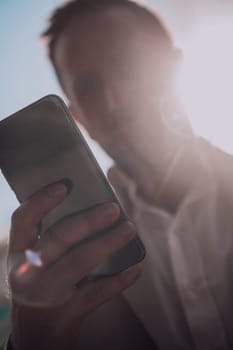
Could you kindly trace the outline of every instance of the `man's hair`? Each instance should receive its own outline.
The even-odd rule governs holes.
[[[170,47],[172,44],[172,40],[170,34],[164,25],[162,21],[159,16],[147,8],[134,1],[128,0],[72,0],[57,8],[53,13],[49,20],[49,24],[47,29],[42,33],[41,37],[47,40],[48,49],[48,53],[51,60],[55,68],[54,51],[55,45],[57,41],[62,34],[66,29],[74,17],[81,17],[85,15],[92,14],[110,7],[115,6],[121,7],[127,9],[133,13],[140,18],[155,31],[161,42],[166,46]]]

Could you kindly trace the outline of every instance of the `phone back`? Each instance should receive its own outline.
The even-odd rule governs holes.
[[[45,97],[7,118],[0,123],[0,166],[4,175],[20,202],[24,201],[46,185],[65,179],[71,180],[73,184],[72,190],[63,203],[53,210],[43,219],[41,233],[42,234],[55,223],[66,216],[73,214],[102,203],[113,201],[120,203],[96,161],[73,119],[70,115],[63,101],[55,95],[50,95]],[[118,272],[142,260],[145,254],[143,245],[138,237],[93,272],[93,275],[110,275]],[[122,208],[121,219],[125,221],[127,217]]]

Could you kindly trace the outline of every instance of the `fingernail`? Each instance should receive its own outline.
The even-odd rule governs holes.
[[[74,185],[71,179],[67,178],[65,178],[61,180],[60,179],[59,183],[64,184],[66,186],[67,190],[67,195],[71,193],[73,189]]]
[[[127,283],[132,282],[137,280],[141,274],[141,267],[140,265],[136,265],[131,267],[122,273],[122,280]]]
[[[115,203],[109,203],[105,204],[102,208],[104,211],[104,215],[110,217],[115,217],[119,215],[120,214],[120,210],[118,205]]]
[[[136,229],[134,225],[130,222],[124,222],[122,225],[122,230],[121,228],[120,234],[126,238],[127,239],[128,239],[135,236],[136,233]]]
[[[67,193],[67,187],[62,183],[55,183],[55,184],[48,186],[48,193],[50,196],[57,197],[61,197],[66,195]]]

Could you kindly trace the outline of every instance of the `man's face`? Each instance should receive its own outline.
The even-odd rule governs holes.
[[[143,130],[151,129],[153,119],[157,129],[160,120],[154,116],[159,115],[166,84],[164,73],[168,71],[164,60],[161,60],[160,49],[155,45],[156,37],[154,31],[150,32],[143,24],[138,23],[139,19],[127,10],[113,7],[97,13],[74,19],[58,41],[55,48],[55,61],[63,86],[72,106],[80,121],[88,131],[91,137],[100,143],[110,155],[114,157],[114,148],[120,143],[126,146],[142,137]]]

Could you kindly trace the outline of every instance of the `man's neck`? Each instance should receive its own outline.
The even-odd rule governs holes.
[[[128,158],[119,165],[128,176],[133,179],[137,186],[137,192],[143,199],[152,205],[162,208],[172,213],[176,212],[179,206],[187,192],[191,187],[194,181],[196,174],[199,170],[197,155],[194,149],[193,140],[182,140],[171,145],[170,150],[164,151],[162,147],[157,152],[153,151],[153,156],[145,157],[135,156],[130,159]]]

